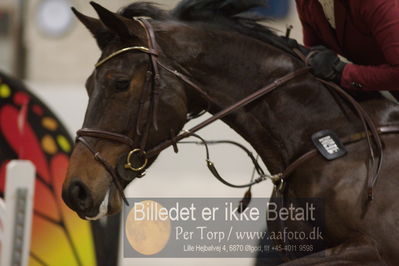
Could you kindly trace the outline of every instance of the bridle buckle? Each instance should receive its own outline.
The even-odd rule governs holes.
[[[124,168],[129,169],[136,172],[142,171],[147,165],[148,163],[148,159],[146,155],[146,152],[141,150],[142,149],[134,149],[130,151],[127,157],[126,163],[124,166]],[[134,154],[137,154],[135,153],[140,153],[143,157],[144,155],[144,160],[143,164],[139,167],[134,167],[131,162],[131,159]]]

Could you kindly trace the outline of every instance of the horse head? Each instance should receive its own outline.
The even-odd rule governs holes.
[[[141,177],[157,156],[155,155],[148,159],[145,153],[146,149],[176,135],[182,128],[187,119],[188,109],[186,92],[182,83],[172,74],[159,67],[158,59],[162,54],[153,36],[152,27],[143,19],[130,19],[109,11],[97,4],[92,3],[100,19],[88,17],[73,9],[76,16],[94,36],[102,54],[93,72],[87,80],[86,87],[89,101],[83,124],[83,129],[78,132],[77,142],[72,155],[68,172],[63,187],[63,198],[67,205],[78,213],[81,218],[94,219],[120,211],[123,196],[123,188],[136,177]]]

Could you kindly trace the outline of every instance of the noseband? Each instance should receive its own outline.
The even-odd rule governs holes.
[[[98,68],[113,58],[126,52],[137,51],[148,55],[151,65],[147,72],[146,79],[140,100],[136,126],[136,139],[134,140],[125,135],[103,130],[83,128],[78,131],[76,141],[85,145],[97,161],[102,164],[110,175],[123,201],[128,205],[120,180],[125,178],[93,148],[86,138],[97,138],[126,145],[130,149],[123,167],[137,173],[139,177],[143,176],[148,163],[148,159],[157,155],[163,150],[172,146],[177,153],[177,143],[181,140],[191,136],[197,136],[195,132],[245,106],[299,76],[309,73],[309,67],[304,67],[285,75],[229,107],[224,109],[196,126],[177,135],[172,134],[171,138],[146,151],[146,145],[151,125],[157,130],[157,112],[160,95],[164,86],[160,78],[159,66],[196,90],[210,105],[217,106],[219,105],[199,86],[193,82],[186,76],[176,70],[172,69],[158,61],[160,51],[155,39],[153,27],[145,18],[139,17],[133,19],[142,25],[146,33],[148,47],[134,46],[121,49],[99,61],[94,67]],[[377,128],[359,104],[338,86],[328,83],[329,87],[333,89],[354,107],[362,121],[365,132],[362,138],[358,138],[354,141],[367,138],[371,153],[373,164],[368,186],[370,192],[379,174],[382,158],[382,147]],[[231,187],[249,187],[264,180],[268,177],[277,186],[282,190],[286,177],[305,161],[316,154],[315,150],[312,150],[288,166],[285,171],[274,175],[263,175],[249,184],[239,186],[229,183],[218,174],[207,153],[207,161],[208,167],[218,180]],[[380,158],[378,166],[374,165],[376,155],[373,150],[372,140],[376,144]],[[143,105],[149,98],[150,107],[146,115],[143,111]],[[140,165],[133,164],[138,161]],[[139,127],[144,124],[143,128]]]

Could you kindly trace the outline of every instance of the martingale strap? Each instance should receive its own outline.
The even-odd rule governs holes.
[[[290,175],[302,165],[306,162],[319,154],[318,149],[312,149],[298,158],[286,168],[279,179],[274,181],[274,183],[280,192],[284,192],[285,186]],[[367,132],[360,132],[345,137],[341,139],[341,143],[348,145],[363,140],[367,138]],[[394,134],[399,133],[399,125],[389,125],[376,128],[379,135],[383,135]],[[375,183],[375,179],[374,181],[373,186]],[[369,197],[370,200],[373,199]],[[368,181],[368,185],[370,184]],[[367,195],[370,196],[370,194]]]
[[[178,143],[185,144],[196,144],[205,146],[206,156],[206,160],[207,166],[210,171],[216,179],[225,185],[234,188],[247,188],[264,181],[268,179],[275,181],[279,180],[281,178],[281,174],[275,175],[270,175],[265,173],[252,153],[244,146],[236,142],[228,140],[208,141],[204,139],[198,135],[192,132],[191,136],[199,139],[199,142],[191,141],[182,141]],[[210,156],[209,149],[208,145],[215,145],[217,144],[230,144],[235,146],[239,148],[245,152],[251,160],[251,161],[254,166],[254,171],[256,171],[259,176],[257,178],[253,178],[250,183],[239,185],[233,184],[222,177],[217,170],[214,163],[210,160]]]
[[[379,134],[380,133],[376,125],[369,115],[364,109],[357,101],[338,85],[332,82],[317,78],[318,82],[319,81],[335,92],[343,99],[349,103],[355,110],[360,119],[362,124],[369,149],[370,158],[370,162],[368,174],[367,183],[367,191],[368,199],[372,200],[374,196],[373,193],[373,188],[380,174],[381,169],[383,160],[383,148],[381,140]],[[293,51],[307,66],[311,53],[306,56],[298,49],[294,48]]]

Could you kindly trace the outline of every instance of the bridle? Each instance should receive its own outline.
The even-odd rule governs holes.
[[[159,99],[163,85],[160,78],[158,58],[159,52],[151,24],[144,17],[138,17],[133,19],[141,24],[146,33],[148,42],[147,47],[141,46],[132,46],[121,49],[100,60],[94,67],[98,68],[116,56],[132,51],[136,51],[149,55],[150,66],[146,74],[145,86],[141,93],[139,104],[139,108],[136,123],[136,135],[141,137],[135,141],[128,136],[104,130],[84,128],[78,130],[77,135],[76,142],[80,142],[85,145],[97,161],[103,165],[103,166],[111,176],[114,183],[118,191],[124,202],[128,205],[128,203],[121,184],[120,179],[125,179],[110,164],[92,147],[85,137],[89,137],[107,140],[124,144],[129,147],[130,151],[127,155],[127,160],[123,167],[132,171],[137,172],[139,177],[144,175],[143,171],[148,163],[148,158],[145,151],[145,147],[147,142],[151,124],[158,131],[157,118],[157,114]],[[144,159],[142,165],[138,166],[133,166],[132,158],[137,155]],[[149,97],[151,102],[147,114],[144,114],[144,104]],[[142,129],[140,124],[144,124]],[[146,123],[141,123],[143,121]]]
[[[135,17],[134,20],[144,28],[147,38],[147,47],[141,46],[126,47],[115,52],[101,60],[94,66],[98,68],[116,56],[133,51],[140,52],[149,55],[150,66],[147,71],[146,80],[140,98],[138,114],[136,124],[136,136],[134,140],[127,136],[118,133],[96,129],[83,128],[78,130],[76,141],[85,145],[97,161],[102,164],[111,177],[122,199],[128,205],[120,179],[126,179],[118,173],[116,169],[118,165],[114,168],[90,144],[86,138],[96,138],[120,143],[129,147],[130,151],[127,155],[123,167],[137,173],[138,177],[142,176],[150,158],[154,157],[168,147],[173,146],[175,152],[179,151],[176,144],[183,139],[193,136],[199,138],[201,142],[206,144],[205,140],[194,133],[199,130],[264,96],[290,81],[309,72],[309,67],[305,66],[283,76],[232,105],[224,109],[197,125],[176,135],[171,133],[170,138],[146,151],[147,141],[151,125],[158,131],[157,118],[157,113],[160,96],[164,86],[160,77],[159,67],[171,73],[194,89],[211,105],[217,106],[216,102],[198,85],[190,80],[187,76],[163,64],[159,60],[160,51],[156,41],[152,25],[144,17]],[[363,139],[367,139],[370,150],[371,160],[368,182],[368,198],[373,199],[372,189],[379,175],[382,162],[382,146],[379,134],[399,132],[399,127],[384,127],[384,131],[377,127],[366,112],[351,96],[335,84],[320,80],[348,102],[356,111],[362,122],[364,130],[363,134],[351,135],[343,141],[349,143]],[[272,175],[267,175],[260,171],[260,177],[245,185],[235,185],[223,179],[218,173],[214,165],[209,159],[209,154],[207,151],[207,166],[218,180],[231,187],[249,187],[270,178],[279,191],[283,191],[287,177],[303,163],[317,154],[317,150],[312,150],[289,165],[283,172]],[[146,115],[143,109],[144,104],[149,99],[151,104]],[[141,165],[134,165],[134,157]],[[306,59],[300,52],[296,51],[301,58]],[[141,129],[140,124],[145,124]]]

